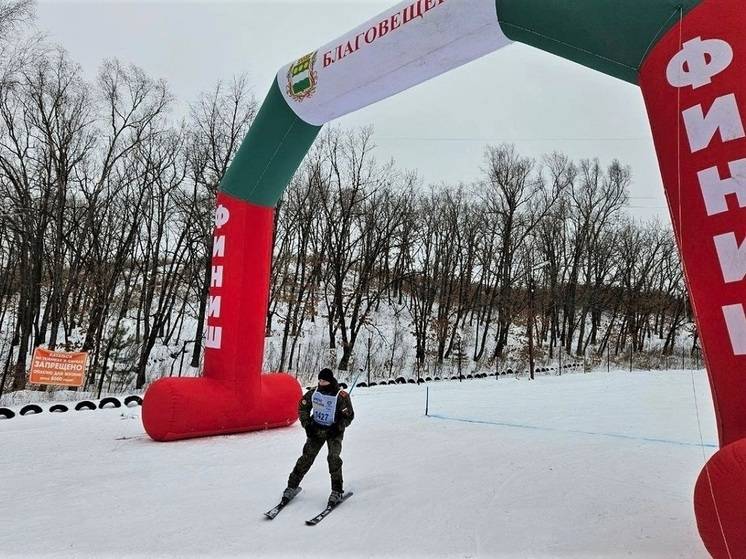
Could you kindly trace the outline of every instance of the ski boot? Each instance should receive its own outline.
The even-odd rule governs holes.
[[[282,497],[282,501],[287,502],[291,501],[302,489],[299,487],[287,487],[284,491]]]
[[[328,507],[333,507],[340,503],[343,499],[344,491],[337,491],[333,490],[330,495],[328,502]]]

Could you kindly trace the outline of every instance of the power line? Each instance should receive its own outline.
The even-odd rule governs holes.
[[[548,141],[603,142],[631,142],[644,141],[649,142],[652,140],[647,137],[555,137],[545,137],[523,138],[519,137],[509,138],[457,137],[429,137],[407,136],[377,136],[377,139],[382,140],[415,141],[450,142],[519,142]]]

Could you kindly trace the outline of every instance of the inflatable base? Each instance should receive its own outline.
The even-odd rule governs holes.
[[[144,427],[149,436],[157,441],[172,441],[191,438],[247,432],[289,426],[298,419],[298,403],[302,395],[300,386],[293,376],[281,373],[261,375],[261,388],[256,395],[244,396],[235,389],[235,384],[208,378],[169,378],[156,381],[148,389],[143,400],[142,419]]]
[[[695,510],[699,532],[708,551],[716,559],[733,559],[746,557],[746,439],[741,439],[722,448],[710,459],[701,473],[696,484],[694,500]]]

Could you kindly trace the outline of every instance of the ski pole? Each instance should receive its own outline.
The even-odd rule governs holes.
[[[363,369],[360,369],[359,373],[357,375],[354,380],[352,385],[348,393],[349,394],[351,394],[357,384],[358,381],[363,372]]]

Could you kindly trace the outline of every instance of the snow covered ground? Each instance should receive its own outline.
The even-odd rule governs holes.
[[[705,372],[664,372],[650,373],[601,373],[540,377],[534,380],[507,378],[430,384],[430,413],[441,417],[424,417],[425,386],[401,385],[356,390],[353,395],[357,418],[346,435],[344,451],[346,486],[356,494],[316,528],[303,523],[322,508],[330,491],[324,450],[306,479],[300,497],[273,522],[263,520],[262,513],[275,505],[304,440],[299,425],[283,430],[164,444],[154,443],[143,433],[139,408],[18,417],[0,422],[0,557],[374,557],[503,557],[516,558],[707,557],[696,530],[692,506],[693,484],[705,461],[715,450],[716,434],[710,394]],[[695,404],[695,386],[702,430],[702,448]]]

